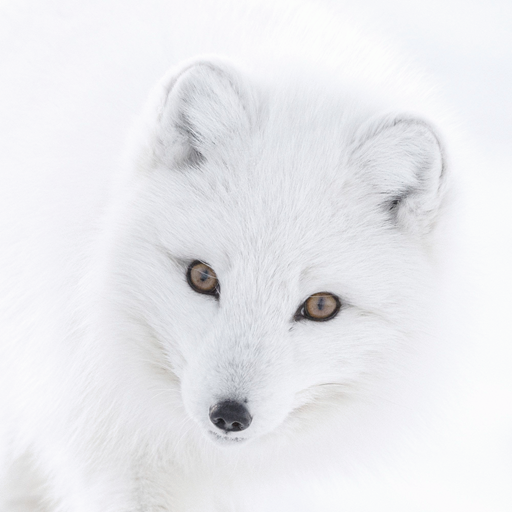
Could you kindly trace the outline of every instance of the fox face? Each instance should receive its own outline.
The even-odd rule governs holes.
[[[336,408],[346,417],[353,404],[381,401],[387,384],[407,371],[406,355],[415,351],[427,328],[433,301],[430,243],[443,198],[445,178],[444,153],[438,134],[426,121],[402,114],[371,112],[355,99],[348,103],[329,91],[322,95],[321,84],[309,87],[260,80],[219,59],[198,59],[170,72],[155,89],[144,115],[137,158],[112,224],[106,292],[126,335],[136,347],[131,364],[145,366],[148,383],[151,379],[165,390],[174,387],[179,396],[181,423],[191,424],[213,443],[228,446],[311,428],[322,421],[321,409]],[[164,414],[176,414],[171,407]]]

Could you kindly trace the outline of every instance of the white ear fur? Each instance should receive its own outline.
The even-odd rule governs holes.
[[[407,116],[398,116],[394,115],[371,120],[363,126],[357,135],[355,146],[352,152],[352,158],[361,172],[361,179],[368,181],[373,188],[381,197],[382,207],[386,209],[399,226],[411,233],[421,237],[428,234],[434,226],[442,199],[445,182],[445,164],[443,150],[439,136],[428,123],[420,119]]]
[[[156,131],[156,156],[164,163],[171,166],[197,165],[220,150],[229,146],[229,142],[246,134],[249,126],[249,118],[245,104],[247,98],[240,74],[225,63],[212,59],[191,62],[180,70],[172,72],[163,80],[165,96],[160,106]]]

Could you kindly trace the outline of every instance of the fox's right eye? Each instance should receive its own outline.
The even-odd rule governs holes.
[[[191,288],[195,291],[199,293],[216,296],[214,297],[219,298],[220,286],[216,274],[213,269],[206,264],[198,260],[194,260],[189,266],[187,272],[187,280]]]

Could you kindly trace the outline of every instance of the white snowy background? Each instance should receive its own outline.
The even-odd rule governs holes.
[[[361,0],[355,5],[334,0],[316,0],[336,10],[341,6],[403,48],[438,83],[447,103],[453,107],[466,133],[477,171],[466,177],[469,205],[468,220],[472,228],[470,246],[473,256],[474,286],[478,287],[477,320],[468,352],[464,354],[464,397],[455,421],[441,434],[435,447],[416,447],[411,456],[387,471],[369,472],[354,480],[333,479],[330,483],[312,481],[311,502],[294,502],[291,511],[357,512],[396,511],[413,512],[462,511],[503,512],[512,511],[512,310],[511,289],[512,231],[512,2],[508,0],[428,0]],[[83,15],[83,6],[70,0],[63,11],[60,6],[65,2],[43,1],[1,0],[0,5],[0,57],[8,62],[6,68],[0,61],[0,107],[11,116],[9,97],[19,83],[6,73],[28,74],[22,62],[18,66],[10,60],[24,54],[23,46],[33,27],[37,29],[38,44],[31,47],[35,54],[62,53],[56,33],[68,31],[70,35]],[[107,75],[106,83],[116,84],[108,70],[90,64],[91,55],[102,51],[95,38],[104,29],[100,26],[76,60],[85,57],[85,68]],[[284,502],[293,500],[294,489],[290,489],[289,496],[281,490],[277,497],[269,490],[268,511],[286,511]],[[109,140],[109,134],[102,132],[101,119],[85,112],[84,123],[97,126],[97,141]],[[52,86],[52,69],[43,69],[44,83],[32,83],[26,91]],[[11,137],[29,136],[31,129],[13,124]],[[106,152],[120,143],[115,139],[98,145]],[[137,52],[136,33],[128,51]],[[27,102],[37,101],[37,91],[27,95]],[[73,4],[79,14],[73,18]],[[3,151],[10,151],[1,141]]]

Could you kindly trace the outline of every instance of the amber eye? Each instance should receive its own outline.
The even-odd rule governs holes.
[[[192,262],[188,268],[187,275],[187,281],[193,290],[199,293],[217,296],[219,296],[219,283],[216,274],[211,267],[197,260]]]
[[[312,295],[306,300],[299,310],[299,319],[300,317],[315,321],[324,321],[329,320],[335,317],[339,311],[341,306],[339,299],[334,295],[328,292],[320,292]]]

